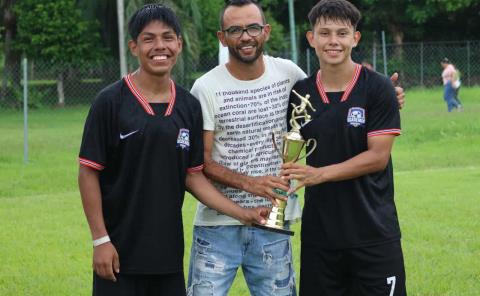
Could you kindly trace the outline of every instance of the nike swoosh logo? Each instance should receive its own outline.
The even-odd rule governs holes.
[[[120,139],[122,140],[138,132],[140,130],[136,130],[127,134],[121,134],[120,132]]]

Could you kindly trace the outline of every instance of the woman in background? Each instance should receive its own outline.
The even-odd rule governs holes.
[[[454,85],[457,80],[457,72],[455,68],[451,63],[448,58],[444,58],[441,62],[441,66],[443,67],[442,76],[443,83],[444,87],[444,99],[447,104],[448,113],[455,109],[459,110],[460,107],[461,109],[461,105],[456,98],[457,97],[457,93]]]

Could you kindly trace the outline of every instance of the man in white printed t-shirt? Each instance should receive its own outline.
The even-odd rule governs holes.
[[[291,61],[263,55],[263,48],[272,28],[267,24],[261,7],[254,0],[232,0],[226,3],[220,15],[220,30],[217,35],[221,43],[229,48],[229,61],[213,69],[198,79],[190,91],[201,103],[204,122],[204,172],[221,192],[243,207],[271,206],[275,198],[283,198],[275,193],[275,189],[288,190],[288,183],[278,176],[282,162],[280,157],[274,149],[271,134],[274,130],[277,137],[287,130],[286,115],[290,91],[297,81],[306,77],[305,73]],[[195,217],[187,292],[189,296],[218,295],[227,295],[239,267],[241,267],[251,295],[296,295],[291,243],[289,236],[247,226],[199,203]],[[296,196],[289,196],[285,216],[288,224],[300,218],[301,212]],[[403,105],[403,92],[400,88],[399,100]]]
[[[204,121],[205,173],[220,191],[243,207],[271,206],[272,199],[281,197],[273,191],[277,188],[288,191],[288,183],[278,176],[282,162],[280,157],[274,150],[271,134],[274,130],[277,137],[287,129],[286,116],[289,94],[293,85],[307,75],[291,61],[263,55],[263,45],[268,40],[271,27],[266,23],[262,8],[255,2],[244,0],[227,3],[221,14],[221,31],[217,33],[220,41],[229,48],[229,61],[211,70],[196,81],[190,92],[201,102]],[[251,295],[296,295],[290,236],[246,226],[199,203],[195,219],[188,286],[188,295],[227,295],[237,271],[241,265]],[[286,221],[292,221],[301,218],[301,212],[296,195],[287,200]]]

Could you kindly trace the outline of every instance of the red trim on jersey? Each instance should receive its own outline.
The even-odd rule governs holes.
[[[401,130],[399,129],[386,129],[384,130],[380,130],[372,131],[368,133],[367,132],[367,137],[377,136],[384,135],[401,135]]]
[[[155,115],[155,113],[153,109],[150,105],[148,101],[136,87],[133,82],[132,78],[132,73],[131,73],[124,77],[124,80],[132,93],[136,98],[137,100],[146,112],[147,114],[151,115]],[[168,106],[164,116],[168,116],[171,115],[176,99],[176,92],[175,83],[171,79],[169,80],[171,96],[170,97]]]
[[[189,168],[187,170],[188,173],[197,172],[202,171],[204,168],[204,164],[202,164],[200,165],[195,167]]]
[[[322,100],[325,104],[329,104],[330,103],[327,95],[324,89],[323,84],[321,81],[321,70],[318,70],[316,78],[316,83],[317,89],[319,93]]]
[[[96,170],[101,171],[106,167],[102,165],[93,161],[83,158],[79,157],[79,163],[82,165],[87,166]]]
[[[348,84],[340,101],[341,102],[343,102],[347,100],[349,96],[357,82],[361,72],[362,66],[358,64],[355,64],[354,74],[352,78]],[[329,104],[330,102],[327,95],[321,79],[321,71],[320,69],[317,73],[316,80],[316,86],[322,100],[325,104]]]
[[[155,115],[153,108],[150,106],[147,100],[136,88],[131,78],[132,74],[131,73],[124,77],[124,80],[132,93],[136,98],[137,100],[146,112],[147,114],[151,115]]]
[[[169,102],[169,104],[165,113],[164,116],[168,116],[171,115],[176,99],[176,90],[175,83],[170,78],[170,86],[171,96]]]
[[[343,102],[347,100],[350,94],[355,86],[357,82],[361,72],[362,66],[358,64],[356,64],[356,65],[353,78],[352,79],[345,90],[345,91],[341,99],[341,102]]]

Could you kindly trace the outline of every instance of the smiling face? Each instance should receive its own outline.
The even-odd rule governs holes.
[[[217,35],[222,44],[228,47],[231,58],[243,63],[251,64],[256,61],[263,52],[264,43],[268,40],[270,31],[271,29],[269,25],[264,23],[261,12],[257,6],[253,4],[250,4],[238,7],[236,6],[231,6],[226,9],[223,16],[223,30],[228,30],[226,31],[218,31]],[[228,31],[232,28],[241,29],[245,29],[253,26],[264,26],[259,35],[252,37],[247,32],[243,32],[240,37],[231,36]]]
[[[136,40],[129,40],[129,47],[132,54],[138,58],[141,69],[152,75],[158,76],[169,75],[182,49],[182,39],[175,32],[173,28],[160,21],[152,21],[143,28]]]
[[[311,47],[315,49],[316,53],[322,66],[330,65],[334,66],[347,64],[347,63],[351,62],[351,49],[357,45],[361,37],[360,32],[356,31],[353,26],[346,21],[326,19],[322,17],[323,18],[318,19],[312,31],[308,31],[306,35],[308,41]]]

